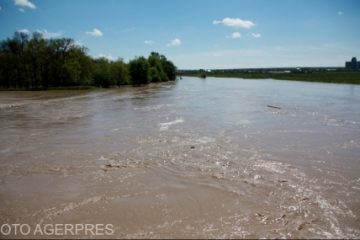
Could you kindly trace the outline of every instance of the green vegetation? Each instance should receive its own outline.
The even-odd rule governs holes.
[[[154,52],[152,52],[148,58],[139,57],[126,64],[121,58],[115,61],[111,61],[105,58],[94,59],[89,56],[86,48],[78,45],[73,40],[68,38],[54,39],[45,39],[40,33],[34,33],[31,37],[24,33],[16,32],[13,37],[0,42],[0,89],[52,89],[56,88],[75,89],[81,89],[95,87],[108,87],[117,85],[138,84],[145,84],[151,82],[155,82],[175,80],[176,76],[176,66],[164,56]]]
[[[179,71],[180,75],[187,76],[194,76],[203,78],[207,76],[216,77],[228,77],[250,79],[270,79],[286,80],[305,81],[316,82],[337,83],[341,83],[360,84],[360,71],[348,71],[343,68],[330,69],[322,68],[306,68],[300,69],[294,68],[292,69],[256,69],[248,70],[242,69],[220,70],[204,71],[206,70],[189,70]]]
[[[147,60],[143,57],[139,57],[129,62],[129,70],[131,78],[134,79],[134,84],[144,84],[149,83],[150,79],[150,66]]]

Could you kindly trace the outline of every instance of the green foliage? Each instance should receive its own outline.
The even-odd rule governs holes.
[[[149,55],[148,61],[151,67],[150,70],[151,81],[153,82],[164,81],[175,80],[176,78],[176,72],[177,70],[175,66],[171,61],[167,60],[165,56],[155,52],[153,52]]]
[[[150,76],[151,82],[157,82],[164,81],[168,81],[168,78],[164,70],[164,66],[163,66],[161,58],[162,56],[159,55],[159,53],[153,52],[152,51],[149,57],[148,56],[148,61],[150,65]]]
[[[94,59],[87,55],[87,49],[76,44],[73,40],[68,38],[52,39],[45,39],[40,33],[34,33],[31,38],[27,34],[16,32],[13,37],[0,42],[0,88],[3,89],[47,89],[61,87],[90,86],[96,86],[107,87],[115,85],[138,84],[145,84],[151,82],[158,82],[162,81],[175,80],[176,74],[176,68],[174,64],[158,53],[152,52],[148,58],[140,57],[134,59],[127,64],[121,59],[115,61],[111,61],[105,58]]]
[[[127,64],[126,64],[120,59],[114,62],[108,60],[108,59],[104,58],[101,58],[93,60],[93,75],[94,83],[96,86],[107,87],[117,85],[124,85],[129,84],[130,77]]]
[[[110,67],[110,80],[113,85],[126,85],[130,83],[130,77],[129,70],[127,64],[123,62],[124,61],[120,59],[114,62],[111,62]]]
[[[109,61],[105,58],[101,58],[93,60],[93,77],[94,85],[96,86],[107,87],[111,85],[110,78],[110,74],[109,65],[110,67]]]
[[[129,64],[129,71],[131,78],[132,84],[138,85],[139,84],[144,84],[149,83],[150,79],[150,66],[147,60],[143,57],[139,57],[135,59],[130,61]]]
[[[167,75],[168,79],[173,81],[174,80],[176,79],[176,72],[177,70],[175,65],[170,61],[166,59],[166,57],[162,55],[161,58],[162,65],[164,69],[165,74]]]
[[[160,75],[159,70],[155,67],[150,67],[150,81],[153,82],[160,82],[162,79]]]
[[[44,39],[38,34],[34,34],[32,38],[23,33],[15,33],[13,38],[4,40],[0,42],[0,87],[7,88],[43,88],[63,86],[70,86],[87,85],[91,84],[91,70],[89,67],[90,58],[86,54],[86,49],[76,45],[72,39],[63,38],[61,39]]]

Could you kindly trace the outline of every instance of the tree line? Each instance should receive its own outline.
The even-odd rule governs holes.
[[[88,49],[75,43],[73,39],[67,38],[45,39],[41,33],[36,32],[31,35],[21,32],[16,32],[12,38],[8,38],[0,42],[0,88],[7,88],[32,89],[43,89],[61,87],[86,86],[92,86],[107,87],[115,85],[122,85],[133,84],[133,85],[175,80],[176,76],[176,66],[163,55],[155,52],[151,53],[148,58],[142,57],[138,57],[132,60],[127,63],[120,59],[113,61],[103,58],[92,58],[87,53]]]

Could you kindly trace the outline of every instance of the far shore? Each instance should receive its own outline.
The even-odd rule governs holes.
[[[326,71],[302,72],[255,72],[243,71],[221,70],[210,71],[192,70],[181,72],[177,75],[177,79],[181,79],[181,77],[195,77],[204,78],[209,77],[230,78],[255,79],[270,79],[294,81],[317,82],[327,83],[348,84],[360,84],[360,71],[336,71],[332,72]],[[81,86],[74,86],[52,87],[23,88],[0,88],[0,91],[26,91],[69,90],[87,90],[110,89],[119,88],[123,86],[130,86],[128,85],[113,85],[106,87],[87,85],[83,85]]]
[[[195,70],[193,71],[185,71],[181,73],[181,76],[193,76],[202,78],[211,77],[241,78],[248,79],[270,79],[285,80],[296,81],[319,82],[329,83],[352,84],[360,84],[360,71],[319,71],[297,72],[276,72],[264,71],[264,72],[233,70],[225,70],[205,71]]]

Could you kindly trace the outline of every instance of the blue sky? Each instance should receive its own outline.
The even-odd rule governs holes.
[[[303,66],[343,66],[345,61],[354,56],[360,58],[360,0],[304,0],[300,1],[280,0],[113,0],[0,0],[0,40],[12,36],[15,31],[23,31],[28,32],[41,31],[45,37],[69,37],[89,48],[89,54],[95,57],[104,56],[113,59],[120,57],[127,61],[137,56],[146,56],[152,51],[157,51],[165,55],[181,69],[214,68],[284,67]]]

